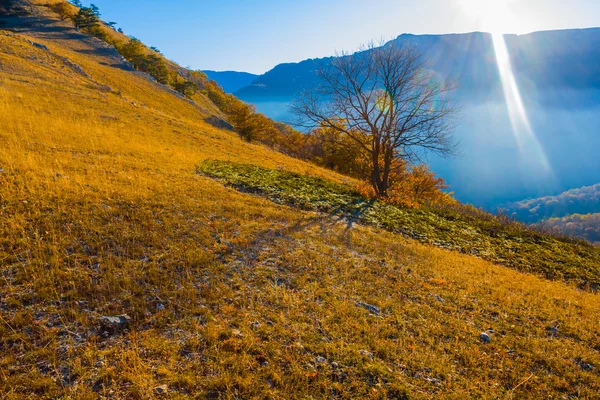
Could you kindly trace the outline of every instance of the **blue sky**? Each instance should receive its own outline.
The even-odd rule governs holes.
[[[541,30],[595,27],[600,26],[600,0],[360,0],[117,0],[95,0],[104,20],[117,22],[126,33],[137,37],[147,44],[161,49],[166,56],[182,65],[198,69],[233,70],[263,73],[280,63],[332,55],[338,50],[353,50],[370,40],[391,39],[403,33],[447,33],[498,30],[508,33],[524,33]]]

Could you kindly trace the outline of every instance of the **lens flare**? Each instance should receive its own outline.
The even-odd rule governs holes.
[[[503,34],[492,34],[493,44],[504,94],[506,104],[509,115],[513,133],[522,154],[533,158],[546,172],[550,173],[550,164],[542,146],[537,137],[532,127],[516,80],[514,75],[508,50]]]
[[[494,33],[507,32],[517,33],[520,29],[521,22],[518,14],[513,11],[513,5],[518,0],[455,0],[456,3],[467,17],[476,22],[481,30]]]
[[[376,92],[377,99],[376,104],[377,108],[382,112],[388,112],[392,104],[392,96],[388,91],[384,89],[381,89],[377,91]]]

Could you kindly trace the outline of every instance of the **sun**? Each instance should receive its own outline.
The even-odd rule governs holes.
[[[481,30],[496,34],[501,33],[514,33],[518,16],[514,13],[511,6],[519,0],[455,0],[465,15],[474,20],[481,26]]]

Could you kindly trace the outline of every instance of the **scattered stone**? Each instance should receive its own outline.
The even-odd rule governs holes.
[[[578,358],[573,361],[584,371],[585,371],[589,372],[594,370],[595,369],[594,365],[591,364],[583,361],[581,358]]]
[[[232,329],[232,333],[235,337],[240,338],[243,336],[242,332],[236,329]]]
[[[258,329],[261,325],[262,324],[258,321],[255,321],[251,323],[251,327],[254,329]]]
[[[99,91],[108,93],[109,92],[113,92],[113,88],[107,85],[98,85],[98,89]]]
[[[319,356],[317,357],[316,357],[314,361],[317,365],[326,363],[327,361],[327,359],[325,357]]]
[[[365,357],[370,358],[368,359],[372,360],[374,359],[374,355],[370,352],[366,350],[360,350],[360,354]]]
[[[66,66],[70,67],[73,70],[77,73],[87,78],[91,79],[91,76],[85,72],[85,70],[79,65],[73,62],[67,58],[63,56],[62,60]]]
[[[62,365],[57,369],[52,368],[51,371],[55,373],[63,386],[71,386],[75,384],[77,380],[78,375],[73,372],[67,365]]]
[[[49,51],[48,47],[39,43],[34,42],[30,42],[33,46],[39,49],[46,50],[44,51]]]
[[[160,395],[167,394],[168,392],[168,387],[166,384],[154,388],[155,393]]]
[[[434,385],[439,386],[441,385],[441,383],[440,379],[429,377],[424,377],[423,379],[428,382]]]
[[[158,303],[156,307],[157,311],[160,311],[158,312],[165,310],[166,308],[162,303]]]
[[[434,296],[437,301],[441,303],[445,302],[443,301],[445,300],[438,295],[436,295]]]
[[[487,333],[486,332],[482,332],[479,337],[482,342],[485,343],[491,343],[491,336]]]
[[[558,333],[559,331],[557,327],[549,327],[548,330],[551,336],[554,337],[558,336]]]
[[[131,319],[128,315],[124,314],[125,315],[113,316],[104,316],[100,317],[100,334],[104,336],[112,336],[118,334],[122,332],[129,327]]]
[[[380,315],[381,311],[382,310],[378,307],[374,305],[369,304],[361,301],[357,301],[356,304],[358,306],[364,308],[374,315]]]

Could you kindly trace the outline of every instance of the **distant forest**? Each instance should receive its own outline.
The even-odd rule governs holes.
[[[520,221],[538,225],[544,229],[562,233],[570,236],[582,238],[600,245],[600,183],[596,185],[569,190],[559,195],[526,200],[508,204],[501,212]]]
[[[540,225],[545,228],[560,232],[569,236],[582,238],[596,244],[600,245],[600,213],[596,213],[594,214],[585,214],[587,215],[576,214],[561,218],[553,218],[542,222]]]
[[[548,196],[535,199],[531,199],[507,204],[503,209],[504,213],[521,221],[528,223],[535,223],[552,218],[560,218],[568,216],[572,214],[587,214],[600,213],[600,183],[596,185],[574,189],[565,192],[556,196]]]

